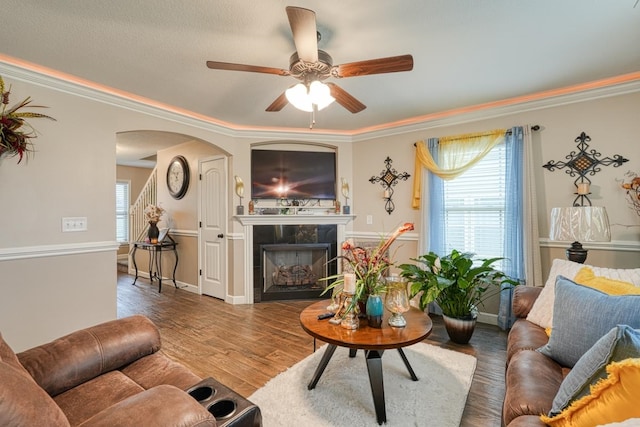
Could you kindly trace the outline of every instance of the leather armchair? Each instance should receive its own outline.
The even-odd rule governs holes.
[[[237,424],[218,423],[213,415],[193,397],[185,391],[203,380],[181,364],[173,361],[160,352],[161,345],[159,332],[150,320],[143,316],[132,316],[81,330],[16,355],[0,335],[0,425],[25,426],[37,425],[58,426],[194,426],[241,425]],[[260,425],[260,410],[254,405],[249,405],[255,422],[251,425]]]

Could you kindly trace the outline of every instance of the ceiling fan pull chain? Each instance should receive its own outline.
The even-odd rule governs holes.
[[[317,109],[317,105],[313,104],[313,108],[310,114],[310,125],[309,127],[311,131],[316,122],[315,121],[315,113]]]

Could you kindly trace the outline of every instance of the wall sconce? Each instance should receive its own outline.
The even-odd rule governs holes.
[[[391,166],[392,160],[387,156],[384,162],[386,169],[380,172],[380,176],[373,176],[368,180],[374,184],[379,182],[384,189],[385,210],[390,215],[395,208],[392,198],[394,192],[393,187],[396,186],[399,180],[407,180],[411,175],[406,172],[400,173]]]
[[[235,180],[235,192],[237,196],[238,196],[240,201],[238,206],[236,206],[236,214],[239,215],[243,215],[244,213],[244,206],[242,205],[242,201],[244,193],[244,185],[243,181],[240,177],[236,175],[234,178]]]
[[[341,178],[341,190],[342,194],[345,198],[345,203],[343,206],[342,210],[343,214],[347,215],[350,214],[349,197],[349,190],[350,192],[349,184],[345,178]]]
[[[618,167],[629,160],[617,154],[612,157],[614,158],[607,157],[600,159],[601,153],[593,149],[587,151],[591,138],[583,132],[575,139],[579,152],[573,151],[564,157],[568,160],[566,161],[548,161],[543,167],[551,171],[558,169],[568,168],[565,172],[572,177],[576,177],[574,184],[577,190],[575,194],[577,195],[573,202],[573,206],[591,206],[591,202],[589,198],[591,181],[586,175],[592,176],[601,170],[600,166],[607,166],[611,165]]]

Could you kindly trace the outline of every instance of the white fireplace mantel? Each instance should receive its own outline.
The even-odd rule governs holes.
[[[253,304],[254,297],[253,286],[254,279],[253,274],[254,270],[253,265],[253,226],[268,225],[330,225],[335,224],[337,227],[337,239],[338,247],[345,239],[345,226],[357,216],[353,215],[331,214],[317,215],[237,215],[233,217],[244,226],[244,257],[245,261],[244,265],[245,295],[244,303],[249,304]]]
[[[233,218],[237,219],[243,226],[264,225],[271,225],[278,224],[287,225],[310,224],[327,224],[346,225],[355,218],[355,215],[343,215],[339,214],[327,215],[299,215],[238,215]]]

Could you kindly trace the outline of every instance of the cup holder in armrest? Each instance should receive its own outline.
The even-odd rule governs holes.
[[[192,397],[199,402],[201,402],[211,398],[216,395],[216,391],[212,386],[204,385],[206,386],[192,387],[189,391],[188,389],[188,394]]]
[[[260,409],[254,404],[227,387],[212,378],[206,378],[185,391],[196,400],[214,416],[217,422],[217,427],[258,427],[262,426],[262,419]]]
[[[213,402],[207,409],[214,417],[217,421],[229,418],[235,413],[237,406],[236,401],[229,399],[224,399]]]

